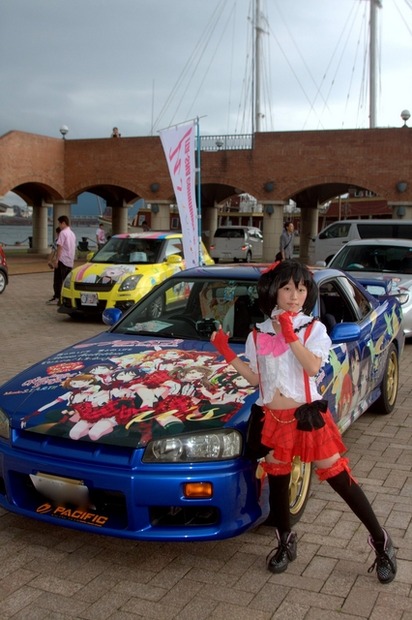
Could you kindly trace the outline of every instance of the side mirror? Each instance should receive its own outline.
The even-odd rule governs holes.
[[[183,259],[178,255],[174,254],[167,256],[166,262],[169,264],[179,264],[183,262]]]
[[[337,323],[332,329],[330,335],[333,344],[338,344],[352,342],[360,340],[361,331],[359,326],[353,323],[347,322],[343,322],[341,323]]]
[[[122,315],[122,313],[120,309],[116,308],[109,308],[103,311],[102,318],[104,324],[110,326],[114,325],[121,319]]]

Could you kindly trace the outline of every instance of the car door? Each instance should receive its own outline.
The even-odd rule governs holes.
[[[332,334],[333,328],[333,323],[356,323],[360,329],[360,338],[353,342],[333,343],[328,363],[322,368],[317,380],[322,396],[327,398],[332,415],[342,431],[346,428],[369,407],[372,401],[372,395],[373,387],[378,381],[374,368],[376,362],[374,352],[374,343],[380,336],[372,330],[376,316],[375,304],[355,285],[345,275],[324,280],[319,286],[319,296],[320,317]],[[382,329],[380,322],[376,329]]]

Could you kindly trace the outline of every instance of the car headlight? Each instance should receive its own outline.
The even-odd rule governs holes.
[[[122,283],[119,288],[119,291],[130,291],[135,289],[138,283],[142,276],[140,275],[134,275],[127,277]]]
[[[171,462],[175,463],[182,462],[217,461],[236,458],[240,456],[242,449],[242,437],[240,433],[233,429],[217,429],[194,434],[187,434],[171,437],[166,437],[151,441],[147,446],[143,458],[143,462],[160,462],[164,463]]]
[[[7,441],[10,437],[10,421],[8,416],[0,409],[0,437],[6,439]]]
[[[66,288],[70,288],[71,282],[71,277],[72,275],[70,271],[69,273],[66,277],[63,283],[63,287]]]

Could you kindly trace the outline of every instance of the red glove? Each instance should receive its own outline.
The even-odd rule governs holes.
[[[281,326],[282,333],[284,337],[286,342],[289,343],[294,342],[298,340],[298,336],[294,331],[292,320],[292,316],[289,312],[285,312],[280,314],[276,317],[279,322]]]
[[[231,363],[237,356],[233,350],[229,347],[228,342],[228,336],[221,327],[217,332],[214,333],[214,337],[211,338],[211,342],[218,351],[224,358],[227,363]]]

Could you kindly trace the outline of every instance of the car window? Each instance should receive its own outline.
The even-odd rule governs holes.
[[[179,239],[168,239],[166,240],[165,251],[165,257],[167,258],[172,255],[177,255],[181,257],[183,256],[182,243],[183,242]]]
[[[244,343],[252,327],[264,318],[257,304],[257,282],[230,280],[208,280],[181,278],[176,277],[165,282],[138,304],[133,309],[115,329],[122,333],[141,333],[145,332],[156,333],[163,336],[196,339],[209,339],[212,332],[221,325],[225,331],[230,332],[230,340]]]
[[[412,269],[412,245],[408,246],[384,245],[381,243],[378,244],[358,245],[347,246],[332,259],[329,266],[349,271],[361,271],[407,273],[411,273]]]
[[[153,264],[159,262],[159,257],[162,245],[162,240],[152,239],[145,239],[125,237],[112,237],[105,245],[105,246],[94,255],[91,262],[96,263],[134,264],[147,263]]]
[[[321,321],[325,324],[329,333],[335,324],[342,322],[357,322],[366,316],[371,311],[372,307],[370,301],[362,292],[359,288],[354,285],[346,278],[342,276],[322,283],[319,288],[319,313]]]
[[[351,224],[346,223],[342,222],[337,223],[332,225],[319,234],[319,238],[322,239],[348,237]]]

